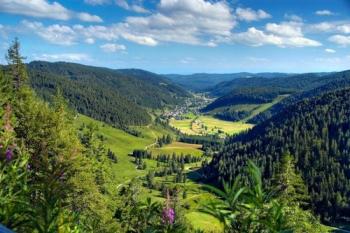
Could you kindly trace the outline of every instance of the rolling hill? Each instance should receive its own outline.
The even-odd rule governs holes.
[[[144,125],[149,123],[151,119],[145,108],[150,108],[155,109],[170,105],[178,104],[182,103],[184,97],[188,97],[190,95],[181,88],[173,84],[161,76],[142,70],[115,70],[104,68],[88,66],[72,63],[59,62],[53,63],[38,61],[34,61],[27,65],[30,81],[32,86],[40,96],[47,100],[55,93],[57,89],[61,90],[64,97],[69,101],[70,105],[80,113],[113,125],[119,127],[123,127],[127,125]]]
[[[269,109],[259,114],[253,118],[249,121],[250,123],[257,124],[262,122],[268,119],[274,115],[278,113],[288,106],[296,103],[304,99],[320,95],[328,92],[333,91],[347,87],[350,87],[350,71],[344,71],[342,72],[334,73],[328,76],[330,82],[324,85],[318,87],[311,90],[293,94],[278,103],[274,105]]]

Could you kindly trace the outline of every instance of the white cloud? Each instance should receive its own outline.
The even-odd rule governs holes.
[[[316,15],[325,16],[330,16],[335,14],[329,10],[325,10],[327,9],[323,10],[319,10],[315,12]]]
[[[245,32],[237,33],[232,36],[232,41],[234,42],[241,43],[252,46],[257,46],[255,47],[266,45],[274,45],[280,47],[314,47],[323,45],[320,42],[300,36],[288,37],[265,32],[257,29],[255,27],[251,27]]]
[[[100,16],[93,15],[86,13],[78,13],[76,17],[82,21],[87,22],[95,22],[100,23],[104,21],[99,17]]]
[[[25,15],[28,16],[45,18],[49,18],[61,20],[67,20],[71,17],[70,15],[70,11],[65,8],[60,4],[56,2],[50,3],[45,0],[33,0],[29,1],[17,0],[0,0],[0,11],[15,14]]]
[[[327,31],[333,30],[335,25],[333,23],[327,22],[320,22],[322,23],[313,24],[308,27],[312,30],[310,31],[319,32],[329,32]]]
[[[91,38],[86,38],[85,41],[85,43],[90,44],[94,44],[95,43],[95,39]]]
[[[245,21],[256,21],[264,19],[271,18],[271,15],[264,11],[260,9],[256,11],[250,8],[237,8],[235,12],[238,18],[239,19]]]
[[[346,21],[336,21],[334,22],[323,22],[315,24],[308,25],[308,30],[312,32],[321,33],[331,33],[329,32],[339,33],[350,34],[350,22]]]
[[[80,25],[74,25],[72,28],[78,35],[87,38],[99,39],[103,40],[110,41],[118,39],[121,33],[120,29],[118,25],[111,26],[109,27],[105,26],[93,25],[85,27],[86,26]]]
[[[149,13],[149,11],[140,5],[133,3],[134,4],[130,4],[125,0],[117,0],[115,1],[118,6],[124,9],[132,11],[139,13]]]
[[[337,31],[345,34],[349,34],[350,32],[350,23],[346,24],[338,25],[336,28],[336,30],[339,30]]]
[[[334,36],[329,37],[329,41],[330,41],[339,45],[342,46],[346,47],[346,46],[350,45],[350,36],[338,35],[332,35]]]
[[[270,34],[266,34],[262,31],[255,28],[256,27],[251,27],[245,32],[238,33],[234,35],[233,34],[232,40],[233,38],[233,42],[237,42],[245,44],[252,46],[261,46],[267,44],[271,44],[281,46],[283,42],[281,38],[277,36]]]
[[[126,47],[124,45],[109,43],[105,44],[104,44],[100,46],[100,47],[103,51],[108,53],[112,53],[120,51],[126,50]]]
[[[131,34],[125,33],[123,33],[122,36],[125,39],[134,42],[138,44],[149,46],[155,46],[159,43],[157,41],[150,37],[144,36],[136,36]]]
[[[324,52],[329,53],[335,53],[337,52],[333,49],[328,48],[324,50],[326,51]]]
[[[24,20],[22,24],[24,28],[33,32],[45,40],[51,43],[61,45],[70,45],[74,44],[77,35],[76,34],[69,26],[63,26],[58,24],[54,24],[47,27],[45,27],[42,23],[38,22],[32,22]]]
[[[51,3],[46,0],[0,0],[0,11],[8,13],[29,16],[34,17],[55,19],[60,20],[68,20],[72,18],[77,18],[83,21],[90,22],[102,22],[101,18],[95,15],[91,15],[87,13],[83,12],[74,12],[67,9],[58,2],[53,2]]]
[[[140,38],[141,44],[157,45],[157,41],[172,42],[199,45],[212,45],[211,41],[217,37],[224,36],[229,36],[235,24],[234,18],[229,7],[224,1],[212,2],[201,0],[161,0],[157,8],[158,12],[152,14],[144,17],[128,17],[124,23],[120,25],[120,29],[124,32],[124,38],[138,42]]]
[[[64,53],[60,54],[48,54],[34,55],[34,60],[38,60],[49,61],[53,62],[54,61],[64,61],[75,62],[90,61],[91,59],[89,55],[82,53]]]
[[[295,22],[285,22],[280,24],[272,23],[268,23],[265,28],[266,28],[266,31],[270,32],[276,35],[284,36],[289,37],[302,37],[303,35],[301,26],[303,26],[299,23]]]

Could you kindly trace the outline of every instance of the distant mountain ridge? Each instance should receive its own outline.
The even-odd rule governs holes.
[[[250,78],[255,77],[270,78],[283,77],[287,77],[293,74],[273,72],[269,73],[270,72],[258,73],[240,72],[238,73],[217,74],[213,73],[197,73],[188,75],[170,74],[165,74],[164,76],[183,87],[190,90],[195,91],[205,91],[210,88],[220,83],[240,78]]]
[[[304,74],[290,75],[282,77],[273,77],[267,78],[256,76],[258,77],[242,78],[237,78],[230,81],[222,82],[206,90],[214,96],[218,96],[219,97],[228,94],[232,91],[236,89],[245,88],[275,88],[281,91],[294,92],[302,91],[316,87],[325,84],[329,82],[328,77],[325,77],[330,73],[306,73]]]

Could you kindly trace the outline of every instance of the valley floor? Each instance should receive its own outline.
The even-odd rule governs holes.
[[[102,135],[106,140],[106,146],[116,154],[118,159],[118,163],[112,165],[113,179],[110,185],[110,191],[114,193],[119,190],[122,186],[128,184],[131,180],[136,178],[141,182],[145,182],[145,177],[149,171],[153,171],[157,170],[157,161],[150,159],[144,159],[147,165],[145,170],[137,169],[134,159],[130,154],[137,149],[143,150],[148,148],[153,155],[164,154],[172,155],[174,152],[178,157],[182,154],[189,154],[201,157],[203,153],[200,145],[175,142],[160,148],[152,147],[158,137],[173,132],[159,126],[151,125],[143,127],[135,127],[135,129],[141,132],[141,136],[137,137],[98,121],[92,119],[83,115],[79,115],[76,120],[76,124],[77,128],[84,124],[94,124],[98,126],[98,134]],[[204,230],[208,232],[221,232],[222,226],[218,220],[211,216],[197,211],[198,207],[203,205],[215,197],[213,195],[203,190],[201,184],[196,182],[197,176],[195,170],[199,168],[201,164],[199,161],[198,163],[186,164],[185,170],[187,174],[188,178],[187,182],[179,184],[183,190],[187,191],[187,198],[180,197],[180,202],[187,207],[185,215],[189,222],[196,228]],[[165,198],[162,196],[160,191],[148,188],[143,186],[141,192],[140,198],[144,200],[149,197],[160,202],[165,202]],[[156,177],[154,181],[160,184],[173,185],[174,175],[170,175],[165,177]]]

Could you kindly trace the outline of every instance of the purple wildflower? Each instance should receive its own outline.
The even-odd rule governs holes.
[[[13,157],[13,153],[12,149],[8,148],[5,154],[6,158],[7,161],[11,161]]]
[[[162,213],[162,220],[164,224],[168,224],[172,225],[174,223],[175,219],[175,213],[174,209],[170,207],[170,201],[171,203],[169,192],[169,190],[167,190],[167,198],[165,204],[165,206]]]
[[[175,219],[175,212],[173,208],[164,208],[163,211],[162,215],[162,219],[163,223],[168,224],[173,224]]]

